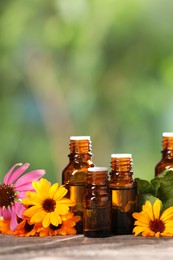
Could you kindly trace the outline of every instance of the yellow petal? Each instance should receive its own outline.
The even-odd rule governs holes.
[[[41,194],[43,198],[47,198],[49,196],[50,186],[51,186],[50,181],[49,183],[46,179],[42,178],[41,177],[40,182],[36,181],[32,182],[32,185],[38,194],[40,193]]]
[[[148,216],[151,220],[154,220],[153,209],[150,201],[148,199],[145,204],[145,206],[144,204],[142,208],[143,210]]]
[[[173,227],[171,226],[172,227],[168,226],[170,227],[166,227],[164,231],[165,232],[167,232],[173,234]]]
[[[61,217],[63,221],[65,221],[72,218],[74,215],[74,213],[70,212],[69,211],[66,215],[62,215]]]
[[[62,199],[57,202],[57,203],[62,204],[66,204],[68,206],[75,206],[75,203],[71,200],[66,198],[62,198]]]
[[[68,213],[69,209],[69,207],[64,204],[60,204],[59,206],[58,203],[55,209],[56,214],[59,215],[64,215]]]
[[[173,220],[173,217],[171,217],[163,221],[165,224]]]
[[[51,212],[50,215],[50,223],[55,226],[59,226],[57,225],[62,223],[63,222],[59,223],[59,219],[56,213],[55,212]]]
[[[67,191],[67,189],[65,187],[61,185],[56,192],[54,196],[54,200],[60,200],[66,195]]]
[[[139,221],[135,221],[134,224],[135,225],[140,226],[149,227],[149,223],[144,223]]]
[[[133,218],[137,219],[140,218],[141,214],[142,213],[135,212],[132,214]]]
[[[58,223],[61,224],[62,224],[62,219],[60,215],[57,215]]]
[[[162,205],[161,201],[157,199],[158,200],[155,200],[153,207],[153,214],[155,219],[159,219],[160,217],[160,213],[161,205]]]
[[[134,214],[133,212],[133,217],[141,222],[144,222],[142,223],[148,224],[150,221],[149,217],[144,214],[142,213],[144,212],[137,213],[136,211]]]
[[[161,233],[161,236],[168,237],[172,237],[173,235],[173,233],[170,233],[165,232]]]
[[[33,206],[29,208],[24,211],[24,216],[32,217],[33,215],[37,213],[37,212],[42,210],[42,207],[40,206]]]
[[[54,196],[58,190],[59,186],[59,184],[58,183],[54,183],[50,188],[50,198],[54,199]]]
[[[172,227],[173,229],[173,220],[169,220],[171,221],[167,221],[165,224],[166,227]]]
[[[133,233],[136,233],[134,235],[136,236],[145,230],[146,230],[146,227],[142,227],[144,226],[140,227],[142,226],[137,226],[133,229]]]
[[[172,206],[168,208],[162,213],[162,214],[160,218],[162,221],[165,221],[170,218],[173,217],[173,206]]]
[[[147,237],[153,237],[155,234],[155,232],[151,231],[153,230],[147,229],[146,230],[142,232],[142,236]]]
[[[43,227],[47,228],[50,224],[50,213],[47,213],[44,217],[42,221],[42,223]]]
[[[30,221],[32,222],[30,223],[38,223],[42,222],[43,219],[47,213],[43,210],[41,210],[39,211],[31,217]]]
[[[22,203],[26,205],[37,205],[42,203],[42,197],[40,197],[37,193],[33,192],[27,195],[30,196],[28,198],[24,198],[22,199]]]
[[[161,234],[159,233],[161,232],[157,232],[156,234],[155,232],[155,237],[159,238]]]

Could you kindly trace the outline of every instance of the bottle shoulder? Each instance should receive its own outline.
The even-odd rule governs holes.
[[[158,163],[156,164],[155,168],[160,167],[164,165],[168,165],[172,164],[173,166],[173,157],[162,157]]]
[[[124,183],[126,182],[122,183],[110,183],[109,186],[110,189],[136,189],[137,186],[136,185],[135,181],[134,181],[130,183]]]
[[[67,171],[70,172],[77,171],[81,171],[82,169],[86,169],[86,171],[89,167],[93,167],[95,166],[93,162],[91,161],[84,161],[72,160],[74,161],[70,161],[63,170],[62,173],[63,171],[63,173]]]
[[[157,176],[166,170],[170,168],[173,168],[173,159],[169,159],[165,160],[162,160],[156,164],[155,169],[155,176]]]
[[[73,184],[78,185],[76,184],[86,183],[86,179],[87,169],[90,167],[94,167],[94,165],[91,161],[85,162],[80,162],[80,163],[76,161],[71,161],[64,169],[62,172],[62,183],[68,183],[72,185]]]

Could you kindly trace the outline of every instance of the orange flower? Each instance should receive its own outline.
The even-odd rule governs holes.
[[[42,225],[37,223],[38,224],[32,224],[30,223],[30,219],[26,217],[24,217],[18,225],[15,231],[14,230],[14,235],[17,236],[27,236],[25,237],[34,236],[38,236],[38,234],[42,227]]]
[[[49,225],[49,227],[45,228],[44,228],[41,230],[39,235],[42,236],[47,236],[66,235],[75,235],[77,232],[75,228],[76,222],[78,222],[80,220],[80,216],[74,216],[74,214],[70,212],[68,214],[61,216],[62,222],[63,223],[57,226]]]
[[[13,233],[15,232],[11,231],[10,226],[10,221],[12,220],[8,219],[6,220],[0,219],[0,233],[5,234],[15,234]]]

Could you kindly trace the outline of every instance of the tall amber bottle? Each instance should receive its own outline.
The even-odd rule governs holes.
[[[89,237],[106,237],[111,235],[110,228],[110,209],[111,209],[110,205],[111,205],[109,189],[108,182],[108,171],[107,167],[91,167],[93,168],[88,168],[87,177],[87,182],[85,194],[84,199],[84,217],[83,230],[84,236]]]
[[[173,168],[173,132],[163,132],[162,135],[162,157],[160,161],[159,161],[155,167],[155,176],[157,176],[165,170],[171,168]]]
[[[111,154],[111,164],[110,181],[109,185],[111,193],[111,199],[112,203],[111,208],[111,229],[113,234],[131,234],[133,229],[134,221],[132,215],[135,210],[136,204],[136,185],[133,178],[132,161],[132,154]]]
[[[84,233],[83,232],[83,202],[85,190],[87,169],[94,166],[93,162],[92,161],[92,146],[90,136],[71,136],[70,139],[70,154],[68,155],[69,159],[69,163],[68,164],[65,168],[62,173],[62,184],[64,184],[68,191],[67,196],[69,198],[73,201],[75,202],[75,206],[71,208],[71,211],[76,215],[77,215],[81,216],[81,220],[77,223],[76,227],[78,234]]]

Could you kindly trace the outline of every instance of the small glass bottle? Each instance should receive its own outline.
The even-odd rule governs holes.
[[[173,168],[173,132],[163,132],[162,135],[162,157],[160,161],[159,161],[155,167],[155,176],[157,176],[165,170],[170,169],[168,168]]]
[[[110,209],[111,209],[109,188],[108,183],[108,171],[107,167],[94,167],[92,168],[88,168],[87,177],[87,182],[85,194],[84,199],[84,217],[83,230],[84,236],[89,237],[106,237],[111,235],[110,228]]]
[[[82,235],[83,231],[83,202],[85,190],[87,169],[94,166],[94,165],[92,161],[92,154],[91,150],[92,148],[90,136],[71,136],[70,139],[70,144],[69,149],[70,147],[69,162],[67,166],[66,166],[62,173],[62,184],[64,184],[68,191],[66,198],[67,197],[71,199],[71,200],[75,202],[75,206],[71,207],[71,211],[76,215],[81,216],[81,220],[76,224],[77,233]]]
[[[111,207],[111,228],[112,234],[131,234],[133,229],[134,221],[132,215],[135,210],[136,206],[136,185],[133,178],[132,161],[132,154],[111,154],[111,163],[110,180],[109,184],[111,195],[112,206]]]

